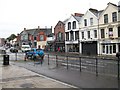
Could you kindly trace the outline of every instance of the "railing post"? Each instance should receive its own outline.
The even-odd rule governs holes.
[[[67,70],[68,68],[68,55],[67,57]]]
[[[118,66],[118,75],[117,76],[119,81],[119,63],[120,58],[119,57],[117,61],[119,61],[117,62]]]
[[[96,58],[96,76],[98,76],[98,58]]]
[[[49,64],[49,53],[48,55],[48,66]]]
[[[80,71],[81,73],[81,57],[79,57],[79,59]]]
[[[15,53],[15,57],[16,59],[15,59],[17,62],[17,52]]]
[[[58,68],[58,58],[56,54],[56,65]]]

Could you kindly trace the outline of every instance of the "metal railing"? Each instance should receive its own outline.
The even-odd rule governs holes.
[[[120,68],[119,70],[120,66],[119,68],[119,62],[118,58],[113,58],[115,59],[111,58],[111,59],[106,58],[90,57],[75,56],[63,55],[60,56],[56,54],[57,55],[53,55],[47,54],[46,53],[45,58],[47,61],[48,65],[51,65],[55,64],[55,67],[58,68],[67,68],[65,69],[70,70],[72,69],[77,70],[81,72],[84,71],[84,72],[88,72],[96,74],[96,76],[101,75],[107,75],[117,77],[119,81],[120,70],[119,72]]]

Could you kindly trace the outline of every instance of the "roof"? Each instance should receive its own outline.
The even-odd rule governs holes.
[[[98,16],[99,15],[105,10],[103,10],[97,11],[99,10],[91,8],[88,10],[93,13],[97,18]]]
[[[117,5],[110,2],[106,5],[112,4],[113,6],[117,6]]]
[[[41,29],[36,28],[35,29],[31,29],[23,30],[20,34],[25,31],[27,33],[32,35],[36,35],[40,32],[42,31],[45,32],[46,35],[48,35],[52,33],[52,28],[39,28]]]
[[[82,16],[78,16],[72,15],[78,22],[81,20]]]

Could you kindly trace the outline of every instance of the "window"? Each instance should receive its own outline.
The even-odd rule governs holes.
[[[118,11],[120,14],[120,5],[118,5]]]
[[[102,50],[103,53],[105,53],[105,45],[103,45]]]
[[[107,44],[106,49],[106,51],[107,55],[109,51],[108,47],[109,48]]]
[[[105,38],[105,34],[104,29],[101,29],[101,38]]]
[[[58,32],[57,39],[58,40],[60,41],[63,40],[63,34],[60,32]]]
[[[72,33],[74,32],[70,33],[70,40],[74,40],[74,33]]]
[[[110,45],[109,49],[110,47],[110,54],[112,54],[112,45]]]
[[[117,21],[117,12],[113,12],[112,15],[112,20],[113,22]]]
[[[71,28],[71,22],[68,22],[68,30],[72,29]]]
[[[97,30],[94,30],[94,38],[97,38]]]
[[[72,28],[75,29],[76,29],[76,21],[73,21],[73,22],[72,26],[73,24]]]
[[[34,40],[37,40],[36,36],[35,38],[34,36]]]
[[[118,37],[120,37],[120,27],[118,27]]]
[[[84,19],[84,26],[87,26],[87,19]]]
[[[44,41],[44,35],[40,35],[40,41]]]
[[[105,14],[104,17],[104,23],[108,23],[108,14]]]
[[[90,18],[90,25],[93,25],[93,18]]]
[[[109,28],[109,37],[113,37],[113,28]]]
[[[66,32],[66,41],[70,40],[69,39],[69,32]]]
[[[84,32],[82,32],[82,39],[84,39]]]
[[[79,31],[76,31],[75,34],[75,40],[78,40],[79,38]]]
[[[90,31],[88,31],[88,38],[90,38]]]
[[[116,53],[116,45],[114,43],[113,48],[113,53]]]

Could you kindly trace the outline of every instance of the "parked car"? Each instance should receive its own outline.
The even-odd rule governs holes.
[[[30,45],[22,45],[21,48],[22,52],[26,52],[30,50],[31,50],[31,49]]]
[[[31,51],[26,52],[26,58],[29,59],[34,59],[32,60],[38,59],[42,59],[43,61],[44,55],[44,51],[42,49],[38,49],[34,48],[30,50]]]
[[[14,47],[11,47],[10,50],[10,52],[15,53],[19,52],[18,51],[18,49]]]

